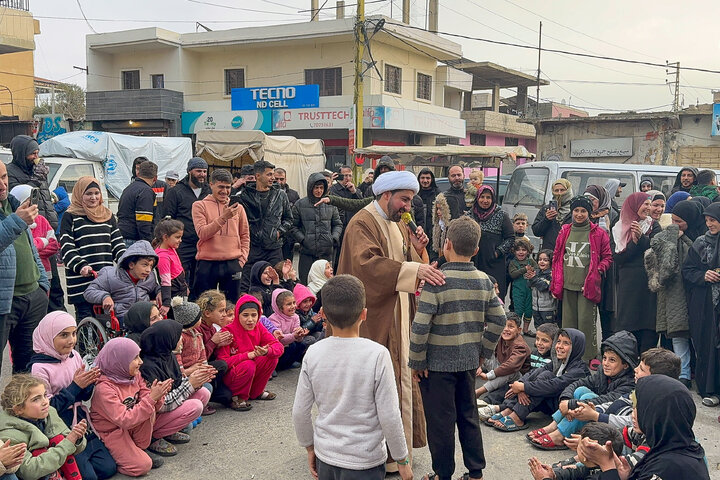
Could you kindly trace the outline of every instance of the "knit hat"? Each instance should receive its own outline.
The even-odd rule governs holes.
[[[181,297],[174,297],[171,302],[174,320],[181,324],[184,329],[191,328],[199,322],[201,317],[201,312],[200,308],[197,304],[185,300]]]
[[[187,173],[194,169],[206,169],[209,167],[208,166],[207,162],[203,159],[199,157],[192,157],[188,163],[187,169]]]
[[[165,178],[171,180],[179,180],[179,174],[178,172],[174,170],[171,170],[166,173]]]
[[[593,212],[593,207],[590,199],[585,196],[577,196],[572,199],[570,203],[570,209],[571,211],[578,207],[584,208],[588,213]]]

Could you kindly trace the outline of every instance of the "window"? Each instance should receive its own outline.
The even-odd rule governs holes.
[[[402,93],[402,69],[391,65],[385,64],[384,90],[389,93],[400,94]]]
[[[470,133],[470,145],[479,146],[485,146],[486,144],[486,135],[482,134],[472,133]]]
[[[225,95],[231,95],[231,90],[234,88],[245,88],[244,69],[225,69]]]
[[[518,168],[512,173],[503,202],[514,206],[521,205],[527,205],[539,207],[543,205],[546,193],[549,175],[549,169],[533,167],[531,168]]]
[[[94,176],[95,174],[92,164],[75,164],[73,165],[68,165],[62,173],[58,181],[58,186],[63,186],[70,195],[78,179],[84,176]]]
[[[340,147],[330,147],[332,148],[325,147],[326,163],[326,168],[331,171],[337,171],[339,167],[348,163],[347,157],[347,153],[348,149]]]
[[[584,192],[588,185],[595,185],[604,186],[609,179],[617,179],[622,183],[626,183],[619,198],[615,199],[618,205],[621,206],[625,199],[631,194],[638,190],[635,186],[635,176],[631,173],[621,173],[615,170],[603,170],[599,171],[569,171],[563,172],[561,176],[571,182],[574,192]]]
[[[514,146],[518,146],[519,144],[519,139],[517,138],[509,137],[505,137],[505,146],[509,147]]]
[[[123,90],[136,89],[140,89],[140,70],[132,70],[130,71],[122,71],[122,86]]]
[[[675,180],[675,175],[669,174],[671,175],[653,174],[654,175],[643,174],[641,177],[641,182],[645,180],[649,180],[653,182],[653,188],[660,191],[668,197],[669,197]]]
[[[305,69],[305,85],[311,85],[315,84],[319,85],[320,96],[337,96],[342,95],[342,70],[341,66],[336,68],[318,69]]]
[[[460,145],[460,139],[456,137],[451,137],[437,136],[436,138],[436,142],[435,144],[439,146],[450,145]]]
[[[417,73],[417,95],[416,95],[418,99],[428,100],[432,100],[432,76],[421,73]]]
[[[153,89],[158,88],[160,89],[165,88],[164,85],[164,75],[162,74],[155,74],[151,75],[151,84]]]

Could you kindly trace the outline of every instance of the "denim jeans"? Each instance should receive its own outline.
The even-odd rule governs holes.
[[[558,424],[558,431],[566,438],[581,430],[582,427],[588,422],[577,420],[568,421],[558,409],[552,416],[553,420]],[[578,387],[574,393],[574,399],[581,401],[588,400],[599,396],[586,387]]]
[[[690,380],[691,376],[691,371],[690,364],[691,360],[690,339],[678,337],[672,339],[673,350],[676,355],[680,357],[681,361],[681,369],[680,378]]]

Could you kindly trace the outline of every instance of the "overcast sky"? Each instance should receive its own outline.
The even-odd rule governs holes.
[[[717,3],[706,1],[679,2],[675,1],[607,0],[602,2],[499,0],[440,0],[439,31],[526,45],[537,46],[539,21],[543,22],[543,47],[658,63],[680,61],[682,66],[720,70],[720,37],[717,33]],[[193,32],[196,20],[215,30],[272,24],[308,21],[309,0],[58,0],[30,0],[31,12],[40,20],[42,34],[36,37],[36,76],[85,85],[84,73],[73,69],[73,65],[85,67],[85,36],[94,29],[97,33],[156,26],[179,32]],[[643,66],[543,52],[541,75],[552,84],[541,88],[540,98],[562,101],[595,114],[615,110],[660,110],[670,108],[674,96],[665,79],[674,83],[674,75],[666,76],[665,68]],[[534,75],[537,67],[537,51],[448,37],[462,45],[464,56],[476,61],[490,61]],[[681,98],[686,106],[712,102],[711,89],[720,89],[720,74],[681,71]],[[401,20],[400,0],[376,0],[366,4],[366,14],[383,14]],[[412,0],[412,25],[426,26],[426,0]],[[327,0],[321,19],[334,18],[334,0]],[[355,6],[346,8],[346,14],[354,13]],[[346,0],[346,4],[355,4],[357,0]],[[88,20],[83,19],[80,6]]]

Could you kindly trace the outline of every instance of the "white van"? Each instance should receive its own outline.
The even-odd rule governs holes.
[[[49,170],[48,179],[49,189],[52,193],[58,186],[64,187],[68,194],[69,198],[72,198],[72,191],[78,179],[84,176],[91,176],[99,180],[104,203],[108,207],[110,207],[109,197],[105,185],[105,176],[102,162],[89,160],[64,157],[42,157]]]
[[[644,180],[652,180],[655,189],[661,190],[668,197],[681,166],[658,166],[635,164],[594,163],[572,162],[536,161],[518,166],[512,173],[504,199],[502,207],[511,218],[517,213],[526,213],[531,226],[542,206],[552,199],[552,183],[561,177],[569,180],[575,194],[582,194],[589,185],[604,185],[610,179],[617,179],[626,184],[616,203],[621,206],[624,199],[632,193],[639,191],[639,185]],[[528,228],[527,234],[537,249],[540,241],[532,234],[532,229]]]

